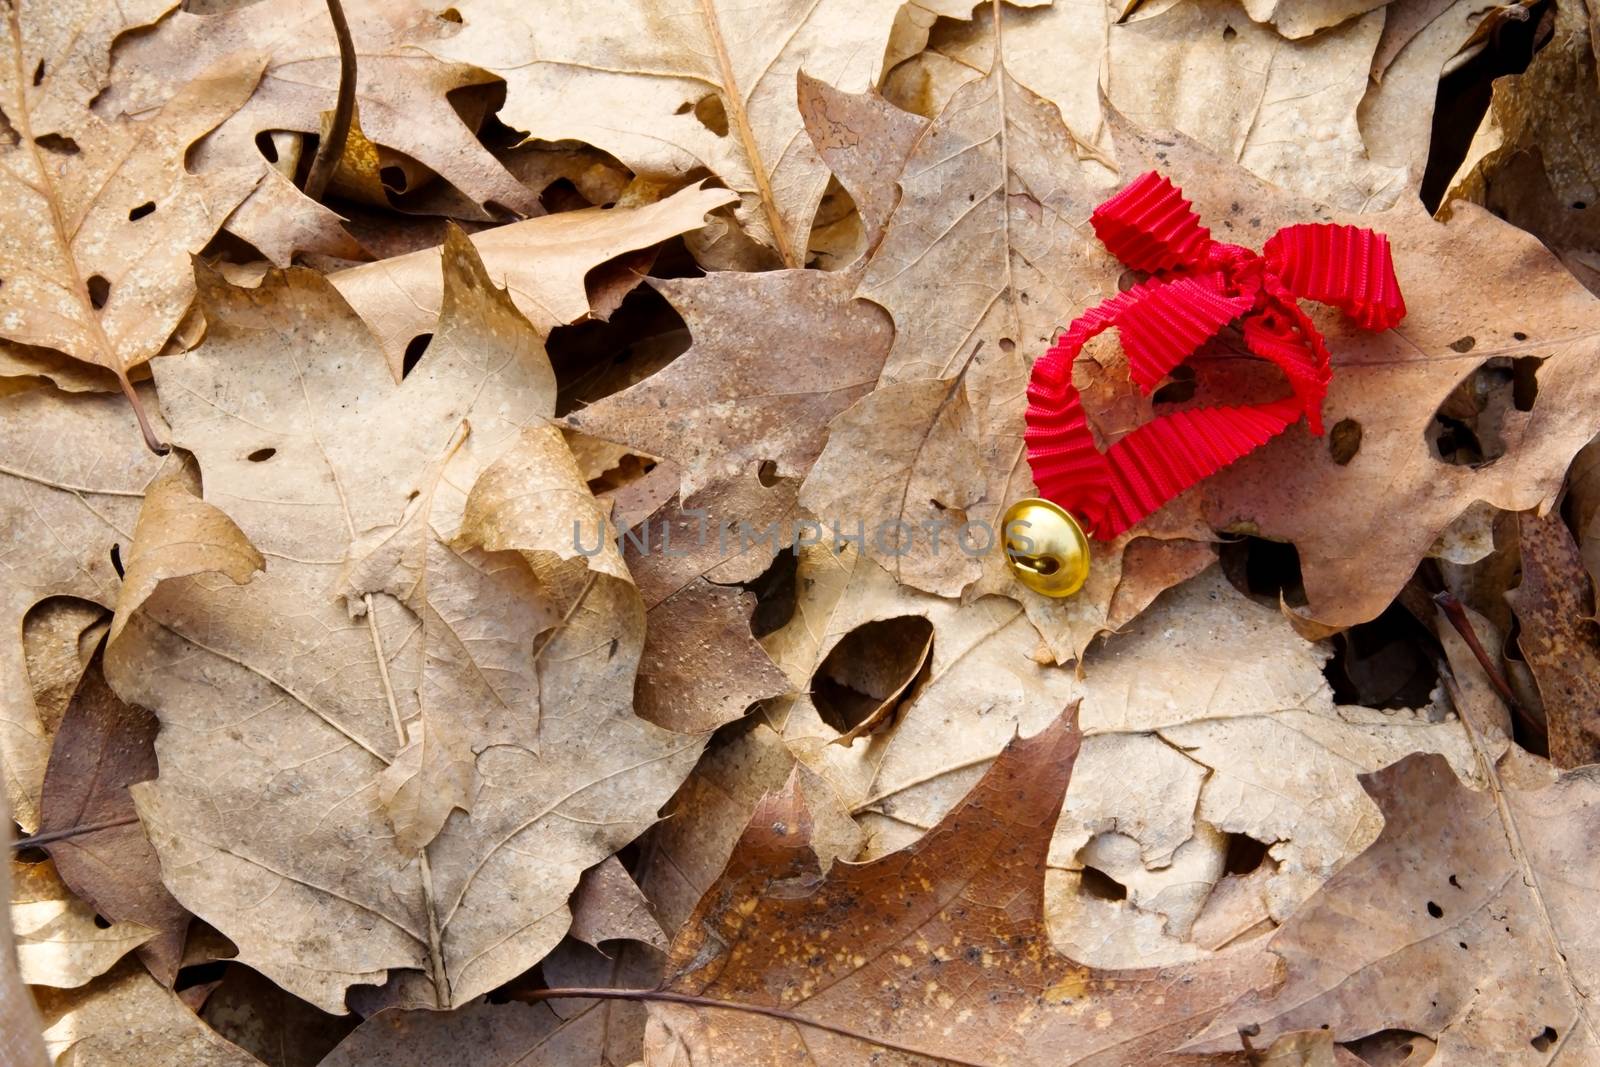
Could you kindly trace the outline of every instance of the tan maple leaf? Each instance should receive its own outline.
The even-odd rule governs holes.
[[[447,241],[443,308],[426,356],[398,382],[373,338],[325,278],[306,271],[273,272],[254,290],[206,279],[207,340],[195,351],[154,368],[174,438],[194,453],[204,478],[205,506],[225,512],[267,561],[243,586],[209,572],[167,577],[130,617],[108,651],[107,674],[121,695],[161,715],[160,778],[133,791],[173,895],[237,943],[241,960],[325,1011],[343,1012],[346,987],[414,970],[429,1002],[458,1006],[525,969],[558,942],[570,919],[565,903],[580,874],[642,831],[694,761],[704,738],[670,733],[637,719],[630,706],[644,610],[614,547],[581,557],[571,527],[599,514],[550,415],[555,382],[534,330],[488,277],[462,233]],[[151,532],[177,541],[192,537],[192,522]]]
[[[811,816],[793,789],[761,803],[722,874],[673,943],[666,984],[650,998],[645,1062],[870,1064],[887,1055],[969,1064],[1187,1062],[1167,1052],[1201,1028],[1235,991],[1272,985],[1276,969],[1257,949],[1180,967],[1106,972],[1079,964],[1052,948],[1044,920],[1043,866],[1053,825],[1081,738],[1071,718],[1061,716],[1029,740],[1013,742],[959,805],[919,842],[864,864],[836,864],[823,876],[810,846]]]

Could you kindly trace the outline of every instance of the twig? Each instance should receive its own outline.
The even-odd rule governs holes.
[[[697,1007],[738,1011],[765,1016],[793,1025],[807,1027],[881,1047],[888,1050],[937,1059],[941,1062],[964,1067],[993,1067],[988,1063],[957,1058],[893,1042],[881,1037],[864,1035],[844,1027],[815,1020],[778,1008],[656,989],[638,989],[599,987],[563,987],[517,992],[515,998],[528,1003],[554,999],[603,999],[665,1002]]]
[[[101,822],[76,826],[60,830],[38,834],[12,842],[13,852],[38,846],[66,838],[111,828],[134,824],[139,821],[137,815],[129,815]]]
[[[313,200],[321,200],[336,171],[345,149],[354,114],[357,79],[357,65],[355,52],[347,21],[339,0],[326,0],[339,47],[340,69],[337,99],[333,119],[326,134],[320,141],[303,190]]]
[[[1481,643],[1463,605],[1453,594],[1446,590],[1433,594],[1433,600],[1461,636],[1484,671],[1490,683],[1500,698],[1534,737],[1546,737],[1546,728],[1516,698],[1505,677],[1493,662]]]

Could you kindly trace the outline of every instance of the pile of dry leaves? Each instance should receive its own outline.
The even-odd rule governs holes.
[[[1600,563],[1600,13],[1591,0],[992,0],[460,0],[445,8],[399,0],[0,0],[0,776],[18,839],[8,862],[12,948],[0,941],[0,1060],[8,1067],[299,1067],[925,1063],[1373,1067],[1600,1063],[1600,645],[1590,580]],[[1084,591],[1057,601],[1023,587],[992,536],[1006,507],[1035,493],[1022,439],[1030,366],[1074,316],[1138,279],[1095,240],[1089,213],[1131,177],[1153,167],[1176,181],[1217,238],[1254,248],[1293,222],[1345,221],[1389,235],[1409,316],[1375,333],[1307,303],[1334,356],[1322,437],[1300,424],[1095,551]],[[1227,329],[1148,397],[1133,386],[1114,331],[1088,347],[1075,378],[1102,442],[1167,411],[1281,396],[1284,378]]]

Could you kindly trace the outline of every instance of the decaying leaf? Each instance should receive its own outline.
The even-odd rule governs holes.
[[[1081,738],[1070,718],[1059,718],[1031,739],[1013,742],[958,807],[918,843],[865,864],[836,864],[823,876],[810,848],[810,816],[793,789],[762,802],[720,877],[674,942],[665,991],[692,999],[692,1003],[651,1001],[646,1063],[695,1062],[866,1064],[886,1056],[969,1063],[1183,1062],[1167,1055],[1237,991],[1272,985],[1276,970],[1262,952],[1246,950],[1183,968],[1101,972],[1056,953],[1046,932],[1041,868]],[[1146,993],[1161,988],[1159,1002]]]
[[[108,650],[107,674],[121,695],[161,715],[160,777],[134,793],[173,895],[237,943],[242,961],[325,1011],[343,1012],[345,988],[411,968],[425,973],[429,1000],[459,1006],[529,966],[559,940],[569,921],[565,903],[580,874],[640,832],[692,764],[702,739],[662,731],[634,717],[629,703],[642,636],[642,606],[614,549],[584,560],[572,542],[571,525],[599,514],[557,430],[544,420],[553,408],[553,378],[533,330],[489,279],[459,232],[448,241],[444,305],[430,350],[404,381],[396,381],[375,342],[329,284],[310,272],[274,273],[249,291],[205,279],[206,343],[155,368],[173,437],[199,460],[207,503],[227,514],[268,563],[244,586],[207,574],[163,581]],[[436,772],[452,785],[440,801]]]
[[[1538,686],[1545,715],[1551,760],[1560,769],[1600,762],[1600,632],[1594,621],[1594,592],[1577,547],[1558,513],[1541,518],[1525,513],[1519,517],[1518,531],[1522,566],[1521,585],[1506,594],[1521,626],[1517,642]]]
[[[1593,766],[1557,776],[1531,767],[1483,792],[1465,788],[1438,757],[1415,755],[1363,779],[1386,822],[1379,840],[1325,885],[1270,943],[1286,963],[1287,979],[1277,994],[1252,996],[1236,1006],[1191,1050],[1237,1048],[1236,1027],[1253,1026],[1261,1044],[1286,1030],[1326,1026],[1341,1041],[1384,1029],[1408,1030],[1438,1041],[1438,1057],[1447,1062],[1576,1065],[1595,1059],[1597,1042],[1587,997],[1600,964],[1592,919],[1597,889],[1588,851],[1600,809]]]
[[[593,1005],[565,1019],[546,1004],[476,1002],[450,1013],[389,1010],[368,1019],[325,1058],[318,1067],[381,1067],[406,1062],[425,1063],[433,1067],[566,1067],[579,1063],[599,1063],[601,1067],[627,1067],[624,1063],[596,1059],[595,1052],[604,1043],[605,1004]]]
[[[667,947],[667,937],[648,909],[648,902],[622,864],[613,856],[585,873],[575,894],[570,936],[599,950],[603,941],[634,940],[665,951]]]
[[[151,712],[123,703],[105,682],[98,656],[85,672],[57,734],[43,784],[39,833],[64,883],[108,920],[136,922],[151,929],[153,936],[138,947],[139,956],[157,979],[170,987],[179,969],[191,917],[161,884],[159,862],[137,818],[128,786],[157,777],[154,743],[158,724]]]
[[[795,96],[798,71],[850,92],[875,84],[899,0],[832,0],[739,4],[716,0],[691,5],[659,7],[625,0],[544,5],[535,10],[501,0],[466,0],[454,6],[463,24],[457,37],[430,46],[438,54],[477,64],[507,79],[505,121],[544,140],[578,139],[607,151],[642,176],[669,181],[706,167],[740,194],[739,222],[753,239],[777,251],[782,267],[803,267],[811,223],[828,179],[827,169],[804,136]]]

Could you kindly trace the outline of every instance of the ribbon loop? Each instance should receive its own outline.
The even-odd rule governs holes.
[[[1098,207],[1090,220],[1103,243],[1126,265],[1155,275],[1083,312],[1034,365],[1028,388],[1025,443],[1039,493],[1075,513],[1091,535],[1105,540],[1122,533],[1186,489],[1264,444],[1304,415],[1313,433],[1322,434],[1321,408],[1331,377],[1331,360],[1322,337],[1296,300],[1309,299],[1333,305],[1366,329],[1387,329],[1406,314],[1386,236],[1360,227],[1318,223],[1284,227],[1265,243],[1263,253],[1213,240],[1177,187],[1152,170]],[[1074,362],[1088,340],[1113,325],[1119,330],[1133,382],[1146,394],[1220,330],[1237,319],[1248,351],[1282,369],[1292,389],[1291,396],[1265,404],[1194,408],[1163,416],[1130,431],[1103,453],[1097,445],[1072,377]]]

